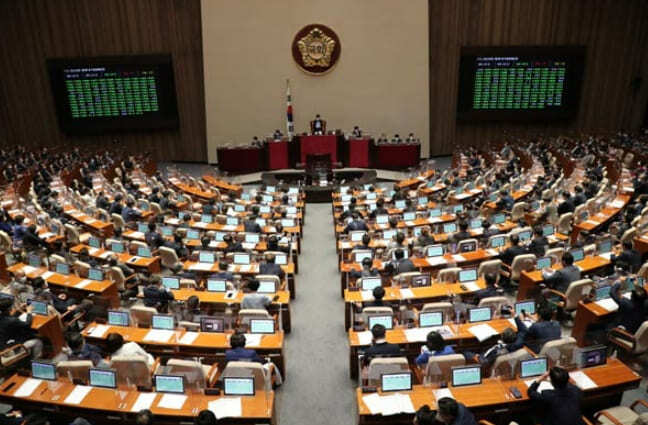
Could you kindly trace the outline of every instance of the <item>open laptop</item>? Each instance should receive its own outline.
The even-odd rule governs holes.
[[[464,269],[459,272],[459,282],[463,284],[465,283],[474,282],[477,280],[477,269]]]
[[[492,318],[492,312],[490,307],[478,307],[474,308],[468,309],[469,323],[473,323],[485,321],[490,321]]]
[[[464,366],[452,367],[452,386],[455,387],[471,385],[477,385],[481,383],[481,366],[477,365],[478,366]]]
[[[254,396],[255,394],[254,377],[224,377],[223,380],[223,388],[225,396]]]
[[[125,311],[115,310],[108,310],[108,324],[112,326],[129,326],[129,313]]]
[[[410,391],[412,388],[412,372],[402,372],[400,373],[389,373],[381,375],[381,391],[385,392],[400,391]]]
[[[538,357],[533,359],[522,360],[520,363],[520,378],[529,378],[543,375],[548,369],[547,357]]]
[[[419,327],[423,328],[426,327],[435,327],[442,326],[444,322],[443,315],[443,311],[430,311],[428,312],[423,312],[419,313]]]

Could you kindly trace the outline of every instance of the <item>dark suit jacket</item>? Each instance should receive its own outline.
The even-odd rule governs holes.
[[[157,307],[162,305],[166,305],[169,301],[175,299],[171,292],[159,287],[155,285],[151,285],[146,287],[145,287],[143,291],[144,299],[143,301],[145,306],[150,307]]]
[[[512,263],[515,257],[519,255],[526,254],[527,252],[526,248],[519,246],[512,246],[508,248],[500,254],[500,259],[506,264],[510,266]]]
[[[266,275],[274,275],[279,277],[283,280],[285,273],[280,265],[272,263],[261,263],[259,267],[259,274]]]
[[[613,287],[611,293],[612,298],[619,306],[617,313],[617,320],[618,325],[622,325],[627,331],[634,334],[646,318],[648,311],[646,305],[636,305],[630,300],[619,295],[618,290],[620,286],[620,283],[616,283]]]
[[[543,256],[548,245],[549,244],[547,238],[543,236],[537,237],[532,240],[528,247],[528,252],[537,256],[535,257],[541,257]]]
[[[572,212],[576,209],[571,199],[568,199],[559,204],[557,210],[558,214],[561,215],[565,213]]]
[[[528,388],[528,394],[531,400],[537,403],[539,409],[543,414],[540,424],[545,425],[583,425],[582,416],[580,405],[581,403],[581,390],[571,384],[567,384],[566,388],[562,389],[546,390],[539,392],[537,391],[539,383],[535,382]]]
[[[345,229],[345,233],[347,233],[351,231],[357,231],[362,230],[367,231],[368,227],[366,223],[362,220],[355,220],[351,222],[350,222]]]
[[[395,271],[395,274],[398,274],[408,272],[413,272],[418,270],[416,268],[410,259],[403,259],[402,260],[393,262]]]
[[[552,288],[564,293],[568,289],[569,284],[581,278],[581,274],[580,269],[572,265],[563,268],[554,273],[552,276],[545,279],[545,282],[548,287]]]
[[[640,253],[633,249],[631,250],[625,250],[618,256],[612,256],[612,261],[614,265],[618,262],[622,262],[629,265],[631,269],[630,271],[634,273],[638,271],[642,264],[642,257]]]
[[[518,331],[518,335],[513,348],[516,350],[520,348],[524,345],[528,346],[534,353],[539,353],[546,342],[562,338],[561,337],[561,328],[559,323],[555,321],[540,321],[533,324],[528,329],[526,326],[517,316],[515,320]]]
[[[244,231],[250,233],[261,233],[262,230],[260,225],[253,220],[245,220],[243,224],[244,224]]]
[[[396,356],[401,354],[401,351],[398,345],[385,342],[377,344],[373,344],[364,351],[365,358],[369,358],[377,356]]]

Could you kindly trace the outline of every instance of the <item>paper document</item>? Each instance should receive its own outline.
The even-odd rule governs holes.
[[[14,393],[14,397],[29,397],[40,384],[42,381],[41,379],[27,378],[22,384]]]
[[[373,393],[369,395],[362,396],[363,401],[371,413],[372,414],[380,414],[382,411],[382,398],[378,393]]]
[[[39,234],[39,237],[45,240],[46,240],[54,236],[55,236],[55,234],[50,232],[47,232]]]
[[[140,393],[137,399],[133,405],[131,409],[132,412],[139,412],[140,410],[149,409],[152,405],[154,400],[158,393]]]
[[[426,341],[427,335],[432,329],[428,328],[413,328],[404,330],[404,333],[408,342],[422,342]]]
[[[199,228],[203,229],[207,227],[207,223],[203,222],[194,222],[193,225],[193,227]]]
[[[414,295],[413,291],[409,288],[401,288],[400,291],[400,297],[404,299],[410,298],[414,298],[415,295]]]
[[[604,258],[609,261],[611,261],[611,257],[613,254],[612,252],[608,252],[608,253],[599,254],[600,257]]]
[[[102,259],[105,259],[112,255],[113,253],[110,251],[106,251],[101,254],[98,256]]]
[[[49,279],[53,274],[54,276],[54,272],[48,271],[44,273],[40,276],[40,277],[44,279],[45,280]]]
[[[593,226],[598,226],[600,224],[599,222],[594,220],[589,219],[585,221],[585,223]]]
[[[103,337],[110,327],[111,326],[99,324],[98,323],[88,334],[90,337],[101,338]]]
[[[362,290],[364,291],[360,291],[361,297],[363,301],[370,301],[374,299],[373,294],[373,292],[368,290]]]
[[[175,394],[164,394],[158,402],[157,407],[177,410],[181,409],[187,399],[187,395]]]
[[[538,387],[537,392],[541,392],[545,390],[553,390],[554,388],[550,382],[546,380],[542,381]],[[535,381],[535,379],[529,379],[524,381],[527,387],[530,387]]]
[[[490,248],[486,250],[487,254],[492,257],[500,255],[499,254],[499,253],[496,249]]]
[[[358,332],[356,333],[358,340],[359,345],[370,345],[373,337],[371,331],[361,331],[363,332]]]
[[[90,248],[88,251],[91,256],[93,256],[100,250],[97,248]]]
[[[67,404],[80,404],[89,392],[91,391],[92,387],[88,386],[81,385],[77,385],[72,392],[68,395],[64,401]]]
[[[251,243],[245,242],[241,244],[243,248],[247,250],[251,250],[255,248],[256,247],[256,243]]]
[[[128,236],[136,239],[141,239],[145,237],[144,233],[137,231],[133,231],[135,232],[131,232]]]
[[[34,273],[37,269],[34,267],[28,265],[24,265],[22,268],[22,271],[26,274],[30,274]]]
[[[463,255],[459,254],[454,254],[452,257],[454,262],[462,262],[466,261],[465,257]]]
[[[213,412],[217,419],[228,417],[242,417],[242,412],[241,397],[228,398],[230,397],[223,397],[216,400],[212,401],[208,403],[208,409]]]
[[[481,342],[482,342],[489,338],[493,336],[498,335],[497,331],[487,324],[479,324],[481,325],[472,326],[467,330],[472,334]]]
[[[81,281],[74,285],[75,288],[79,288],[80,289],[84,288],[93,282],[92,280],[86,279],[81,280]]]
[[[170,218],[166,220],[167,223],[172,225],[176,225],[180,224],[180,220],[177,218]]]
[[[382,415],[385,416],[393,415],[403,413],[416,413],[414,408],[409,394],[403,394],[397,393],[395,394],[381,397],[382,407]]]
[[[251,334],[247,333],[249,334],[245,334],[245,339],[246,341],[245,346],[248,347],[256,347],[260,346],[263,335],[261,334]]]
[[[92,224],[98,221],[99,220],[97,220],[93,218],[87,218],[83,221],[85,221],[85,224]]]
[[[209,271],[212,269],[213,265],[212,263],[194,263],[196,264],[192,264],[189,268],[190,270],[205,271]]]
[[[597,388],[597,384],[588,377],[584,372],[580,371],[577,371],[569,373],[570,377],[574,382],[580,389],[585,390],[595,388]]]
[[[612,208],[622,208],[625,206],[625,202],[624,204],[623,200],[616,199],[610,204]]]
[[[236,225],[224,225],[223,227],[222,225],[222,230],[227,231],[234,231],[238,228],[237,227]]]
[[[611,298],[606,298],[606,299],[595,301],[596,302],[594,303],[610,312],[613,312],[618,310],[618,304]]]
[[[409,227],[415,226],[415,222],[413,221],[405,221],[405,225]]]
[[[251,271],[252,269],[252,265],[240,265],[239,267],[239,271],[242,273],[247,273]]]
[[[175,332],[171,330],[152,329],[145,335],[144,340],[145,341],[159,342],[164,343],[169,342],[170,338],[174,335]]]
[[[478,284],[474,281],[470,281],[472,282],[464,282],[463,284],[467,289],[467,291],[472,292],[474,292],[480,290],[480,288]]]
[[[437,401],[442,398],[448,397],[454,399],[454,397],[450,389],[446,388],[443,388],[439,389],[433,390],[433,393]]]
[[[191,344],[195,341],[199,334],[198,332],[185,332],[181,338],[180,337],[179,343],[182,344],[190,345]]]
[[[447,263],[446,259],[442,256],[439,256],[435,257],[430,257],[426,258],[427,261],[430,266],[433,266],[444,265]]]

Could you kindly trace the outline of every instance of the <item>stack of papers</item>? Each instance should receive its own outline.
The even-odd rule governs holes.
[[[622,200],[616,199],[610,204],[612,208],[622,208],[626,205],[625,204]]]
[[[45,280],[46,280],[52,276],[53,274],[54,276],[54,272],[48,271],[44,273],[41,276],[39,276]]]
[[[440,389],[433,390],[433,391],[435,398],[437,401],[442,398],[450,398],[454,399],[454,397],[450,389],[446,388],[442,388]]]
[[[223,397],[216,400],[212,401],[208,403],[208,409],[213,412],[217,419],[228,417],[238,417],[242,416],[241,398],[239,397],[229,398],[227,397]]]
[[[192,344],[198,336],[200,334],[197,332],[192,332],[188,331],[183,334],[183,336],[179,339],[179,343],[183,344],[188,345]]]
[[[414,295],[413,291],[409,288],[401,288],[400,291],[400,297],[404,299],[410,298],[414,298],[415,295]]]
[[[430,257],[426,258],[427,261],[430,266],[432,266],[445,265],[447,262],[443,256],[438,256],[436,257]]]
[[[91,256],[96,255],[94,254],[100,250],[97,248],[89,248],[89,250],[88,251]]]
[[[487,324],[479,324],[481,325],[472,326],[467,330],[477,338],[479,342],[482,342],[493,336],[498,335],[497,331]]]
[[[472,282],[464,282],[463,284],[467,289],[467,291],[472,292],[474,292],[480,290],[480,288],[478,284],[474,281],[470,281]]]
[[[377,392],[369,395],[363,396],[363,401],[372,414],[379,414],[386,416],[404,413],[416,413],[410,397],[408,394],[401,394],[397,393],[387,396],[380,396]]]
[[[93,280],[86,279],[81,280],[81,281],[74,285],[75,288],[80,288],[80,289],[84,288],[93,282],[91,281]]]
[[[252,272],[252,265],[240,265],[239,267],[239,271],[242,273]]]
[[[263,336],[262,334],[252,334],[246,333],[245,336],[246,341],[245,346],[248,347],[257,347],[261,345],[261,340]]]
[[[139,412],[140,410],[149,409],[151,406],[154,400],[157,395],[156,393],[140,393],[137,399],[133,405],[131,409],[132,412]]]
[[[207,227],[207,223],[203,222],[194,222],[193,227],[199,228],[203,229]]]
[[[224,225],[222,228],[222,230],[229,231],[233,231],[237,229],[237,226],[235,225]]]
[[[462,262],[466,261],[465,257],[463,255],[459,254],[454,254],[452,257],[455,262]]]
[[[47,232],[39,234],[39,237],[46,240],[53,236],[55,236],[55,234],[50,232]]]
[[[89,392],[91,391],[92,387],[88,386],[81,385],[77,385],[72,392],[68,395],[64,401],[67,404],[80,404]]]
[[[101,338],[107,331],[110,327],[106,325],[99,324],[94,327],[88,334],[90,337]]]
[[[408,342],[422,342],[426,341],[427,335],[432,329],[426,328],[412,328],[404,330],[404,333]]]
[[[170,218],[166,220],[167,223],[172,225],[176,225],[180,224],[180,220],[177,218]]]
[[[22,384],[14,393],[14,397],[29,397],[40,384],[43,380],[31,378],[27,378]]]
[[[373,337],[371,331],[365,331],[361,332],[356,333],[358,340],[359,345],[370,345]]]
[[[597,301],[594,303],[610,312],[613,312],[618,310],[618,304],[611,298],[605,298],[605,299]]]
[[[26,274],[30,274],[34,273],[37,269],[33,267],[28,265],[24,265],[22,268],[22,271]]]
[[[372,291],[364,290],[362,291],[360,291],[361,297],[363,301],[370,301],[374,299]]]
[[[164,394],[158,402],[157,407],[177,410],[181,409],[187,399],[187,395],[175,394]]]
[[[194,263],[196,264],[192,264],[189,268],[191,270],[205,271],[209,271],[212,269],[213,265],[214,264],[208,263]]]
[[[491,249],[487,249],[486,251],[488,255],[494,257],[499,255],[499,252],[495,249],[489,248]]]
[[[168,342],[175,332],[171,330],[152,329],[144,336],[144,341],[148,341],[164,343]]]
[[[129,234],[129,236],[133,238],[138,239],[144,238],[144,233],[137,231],[135,231]]]
[[[589,390],[587,389],[597,388],[598,385],[582,371],[577,371],[569,373],[570,377],[579,388],[583,390]]]
[[[550,382],[546,380],[543,380],[538,387],[537,392],[541,392],[545,390],[553,390],[554,388]],[[529,387],[534,383],[536,379],[529,379],[524,381],[527,387]]]

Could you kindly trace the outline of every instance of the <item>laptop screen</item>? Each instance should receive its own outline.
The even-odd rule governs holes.
[[[245,242],[248,243],[259,243],[260,238],[259,234],[255,233],[246,233],[245,236]]]
[[[362,239],[365,233],[364,231],[359,231],[361,232],[351,232],[350,235],[351,241],[356,242],[362,241]]]
[[[452,210],[455,214],[458,213],[460,213],[464,211],[464,209],[463,205],[455,205]]]
[[[226,220],[226,224],[229,225],[234,225],[234,226],[238,225],[239,221],[238,218],[234,217],[227,217]]]
[[[542,257],[538,259],[537,258],[536,266],[536,270],[540,270],[551,267],[551,258],[549,257]]]
[[[288,259],[287,255],[283,254],[277,254],[275,257],[275,264],[282,265],[287,265],[288,263]]]
[[[224,319],[215,317],[201,317],[200,322],[201,332],[219,332],[219,333],[224,331]]]
[[[163,236],[169,236],[173,235],[173,227],[169,226],[165,226],[161,227],[161,232]]]
[[[91,368],[89,371],[89,385],[95,387],[116,388],[116,374],[115,370],[105,369]]]
[[[262,218],[257,218],[255,221],[255,223],[259,224],[259,226],[266,226],[267,223],[266,219]]]
[[[403,220],[406,221],[411,221],[415,220],[416,216],[416,213],[414,212],[405,212],[403,215]]]
[[[481,366],[466,366],[464,367],[452,367],[452,385],[455,386],[476,385],[481,383]]]
[[[540,357],[526,360],[522,360],[520,363],[520,378],[526,378],[543,375],[547,370],[547,357]]]
[[[151,257],[152,254],[150,248],[146,247],[138,247],[137,251],[137,255],[141,257],[145,257],[147,258]]]
[[[383,392],[396,391],[408,391],[412,389],[412,374],[409,372],[405,373],[397,373],[381,374],[381,389]]]
[[[226,292],[227,288],[226,281],[225,279],[208,279],[207,282],[207,291],[214,292]]]
[[[273,334],[275,331],[275,323],[273,319],[250,319],[250,332],[256,334]]]
[[[224,236],[228,233],[222,232],[216,232],[214,236],[214,240],[218,242],[222,242],[224,240]]]
[[[426,197],[419,197],[418,199],[418,203],[419,205],[423,205],[427,204],[428,200],[428,198]]]
[[[102,281],[103,279],[103,271],[99,269],[93,268],[91,268],[88,273],[88,278],[92,280],[98,281]]]
[[[56,380],[56,366],[52,363],[37,361],[32,361],[31,364],[32,373],[32,377],[36,379],[51,380]]]
[[[480,219],[474,219],[470,221],[470,226],[468,226],[472,229],[477,229],[482,227],[482,220]]]
[[[469,322],[472,323],[491,320],[491,316],[492,316],[490,307],[484,307],[482,308],[475,308],[469,309]]]
[[[603,240],[605,241],[600,241],[598,245],[598,250],[599,254],[603,254],[608,253],[612,251],[612,241],[610,240]]]
[[[296,225],[295,220],[291,219],[283,219],[282,218],[281,223],[284,228],[289,227],[293,227]]]
[[[532,300],[526,300],[519,302],[515,303],[515,314],[519,316],[522,312],[523,309],[527,314],[535,314],[535,302]]]
[[[129,316],[128,312],[115,310],[108,310],[108,324],[112,326],[129,326]]]
[[[375,315],[373,316],[369,316],[368,320],[369,330],[371,330],[375,325],[380,324],[384,326],[385,328],[389,330],[393,328],[393,319],[391,315]]]
[[[411,282],[412,282],[411,286],[414,287],[420,287],[429,286],[431,283],[431,279],[430,274],[423,274],[416,276],[412,277]]]
[[[490,240],[490,244],[492,248],[496,248],[503,247],[505,244],[505,236],[496,236],[498,237],[494,237]]]
[[[596,290],[595,297],[596,295],[596,301],[599,301],[610,297],[612,287],[609,285],[603,285],[605,286],[598,287]]]
[[[88,245],[93,248],[100,248],[101,244],[101,240],[99,238],[95,237],[90,237],[88,240]]]
[[[214,263],[215,261],[215,256],[213,252],[205,251],[200,251],[199,254],[199,262],[202,263]]]
[[[397,200],[395,203],[395,208],[397,209],[401,209],[405,208],[406,204],[405,200]]]
[[[526,241],[531,239],[532,233],[531,231],[521,231],[523,232],[519,232],[518,235],[519,241]]]
[[[171,330],[175,329],[174,319],[172,315],[152,315],[152,328],[156,329],[167,330]]]
[[[234,396],[255,396],[254,378],[250,377],[224,377],[223,382],[224,394]]]
[[[433,257],[442,256],[444,252],[443,247],[443,245],[432,245],[427,248],[427,257]]]
[[[37,268],[41,266],[41,259],[38,255],[31,254],[28,258],[28,262],[31,267],[33,267]]]
[[[236,204],[235,206],[234,204],[234,211],[237,212],[244,212],[245,210],[245,205],[240,204]]]
[[[373,255],[372,251],[367,251],[364,250],[360,251],[355,251],[354,254],[354,262],[357,263],[362,263],[362,261],[366,258],[372,259]]]
[[[429,216],[432,218],[436,218],[441,216],[442,214],[442,213],[441,209],[437,208],[436,208],[429,211]]]
[[[362,289],[364,291],[373,291],[374,288],[379,287],[382,285],[382,279],[379,277],[363,277],[361,281]]]
[[[431,312],[421,312],[419,315],[419,327],[435,327],[443,325],[443,312],[437,311]]]
[[[155,387],[157,392],[161,392],[183,394],[184,392],[184,381],[183,376],[163,375],[154,375]]]
[[[124,243],[122,242],[113,242],[111,245],[111,251],[112,251],[116,253],[123,253],[125,250]]]
[[[144,223],[138,223],[137,227],[138,231],[138,232],[143,233],[147,233],[148,231],[148,224]]]
[[[259,280],[259,287],[257,291],[259,293],[263,293],[267,294],[276,292],[276,282],[273,280]]]
[[[580,367],[584,368],[602,365],[607,363],[607,347],[602,345],[597,346],[589,347],[582,349],[581,354],[581,362]]]
[[[568,251],[572,254],[574,261],[574,262],[578,262],[584,259],[584,253],[583,249],[575,249],[570,251]]]
[[[549,236],[554,234],[555,233],[553,225],[546,225],[542,228],[543,234],[544,237]]]
[[[32,300],[30,305],[31,305],[33,309],[33,313],[44,316],[48,316],[48,306],[46,302]]]
[[[276,187],[274,186],[267,186],[265,191],[268,193],[272,193],[276,192]]]
[[[506,216],[503,214],[496,214],[494,215],[493,216],[493,223],[496,224],[501,224],[505,222],[506,220]]]
[[[446,233],[451,233],[456,232],[457,228],[456,224],[454,223],[447,223],[443,225],[443,232]]]
[[[461,283],[473,281],[477,280],[477,269],[468,269],[464,270],[459,271],[459,282]]]
[[[169,289],[174,290],[180,289],[180,278],[176,277],[162,277],[162,284],[165,288]]]
[[[187,230],[187,239],[192,240],[196,240],[200,239],[200,233],[198,230],[190,229],[191,230]]]
[[[382,239],[386,240],[394,238],[397,233],[397,230],[393,229],[387,229],[389,230],[384,230],[382,233]]]
[[[462,252],[472,252],[477,250],[477,242],[473,241],[469,242],[463,242],[460,246],[461,249],[459,250]]]
[[[56,266],[56,273],[65,275],[69,275],[70,271],[70,268],[68,264],[64,263],[57,263]]]
[[[250,262],[250,255],[248,254],[244,254],[240,253],[238,254],[234,254],[233,259],[234,264],[241,265],[248,265]]]
[[[376,218],[376,223],[379,224],[384,224],[388,223],[389,218],[388,215],[377,215]]]

